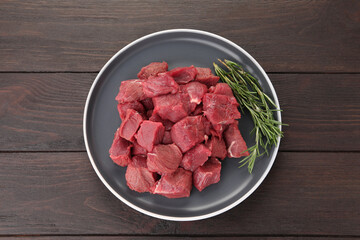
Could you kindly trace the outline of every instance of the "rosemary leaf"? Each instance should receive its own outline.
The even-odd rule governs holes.
[[[225,69],[221,68],[215,63],[213,63],[216,75],[220,77],[221,81],[228,84],[232,90],[236,99],[239,102],[241,110],[248,109],[255,126],[250,134],[255,135],[255,144],[243,152],[249,151],[249,155],[240,160],[240,167],[247,165],[250,173],[252,172],[256,159],[265,154],[269,154],[268,150],[273,146],[278,144],[278,137],[283,137],[283,132],[280,130],[279,125],[286,125],[274,119],[273,112],[277,111],[281,111],[276,105],[270,97],[266,95],[257,79],[247,72],[238,64],[232,61],[226,60],[223,61],[219,59],[217,60],[224,65]]]

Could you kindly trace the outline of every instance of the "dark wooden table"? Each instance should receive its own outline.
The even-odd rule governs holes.
[[[2,1],[0,3],[0,238],[13,239],[131,239],[167,239],[181,237],[201,237],[255,239],[333,239],[360,238],[360,1],[118,1]],[[128,43],[144,35],[157,31],[171,28],[191,28],[209,31],[223,36],[240,45],[256,58],[268,73],[278,94],[283,111],[283,120],[291,126],[284,128],[285,133],[275,165],[261,186],[245,201],[230,211],[210,219],[193,222],[173,222],[151,218],[129,208],[110,193],[97,177],[89,162],[85,149],[82,131],[83,108],[88,91],[97,73],[109,58]]]

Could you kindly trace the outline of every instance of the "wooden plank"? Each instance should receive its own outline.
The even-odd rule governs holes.
[[[85,153],[1,153],[0,158],[0,235],[50,234],[54,235],[69,234],[114,234],[167,235],[172,234],[185,236],[190,235],[265,235],[322,235],[360,236],[360,229],[355,227],[360,221],[360,174],[360,153],[280,153],[270,174],[256,192],[237,207],[219,216],[206,220],[191,222],[175,222],[159,220],[146,216],[131,209],[114,197],[103,185],[97,177],[89,162]]]
[[[0,114],[0,135],[2,136],[0,140],[1,150],[30,150],[34,151],[49,150],[56,151],[69,150],[85,150],[82,131],[82,120],[86,97],[96,74],[0,74],[0,103],[1,109]]]
[[[360,151],[360,96],[353,87],[359,89],[360,85],[360,75],[356,75],[306,74],[286,75],[270,74],[271,79],[277,92],[281,108],[284,110],[282,114],[284,123],[288,123],[289,127],[284,127],[285,136],[281,143],[281,150],[300,151]]]
[[[85,151],[82,132],[82,119],[86,96],[96,74],[4,74],[0,75],[0,136],[0,151]],[[269,74],[278,94],[283,111],[283,121],[291,125],[284,128],[285,137],[281,143],[281,150],[288,151],[360,151],[360,96],[357,91],[360,87],[359,74]]]
[[[205,30],[221,35],[240,45],[256,58],[267,71],[278,72],[301,72],[306,71],[329,72],[360,72],[360,49],[358,45],[360,38],[359,16],[360,2],[355,0],[351,1],[287,1],[249,2],[227,1],[215,2],[210,0],[202,1],[125,1],[100,1],[96,0],[56,1],[18,1],[2,1],[0,9],[0,71],[98,71],[113,54],[130,42],[144,35],[161,30],[177,28],[189,28]]]

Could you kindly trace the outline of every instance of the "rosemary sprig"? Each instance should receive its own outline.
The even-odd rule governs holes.
[[[276,111],[281,111],[272,100],[270,97],[265,94],[257,79],[247,72],[237,63],[227,60],[222,61],[217,59],[226,67],[227,71],[217,65],[218,64],[213,63],[215,69],[215,73],[219,76],[221,80],[229,85],[233,91],[234,95],[238,101],[243,112],[244,108],[248,110],[251,116],[255,126],[251,133],[251,134],[255,134],[255,144],[243,152],[249,151],[249,156],[244,157],[240,162],[240,167],[248,165],[248,171],[251,173],[253,169],[256,158],[268,153],[268,148],[278,144],[278,137],[283,137],[283,132],[280,130],[279,125],[286,125],[274,119],[273,112]],[[263,150],[261,151],[260,146]]]

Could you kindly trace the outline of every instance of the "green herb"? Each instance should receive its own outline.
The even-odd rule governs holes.
[[[217,65],[214,62],[215,72],[223,82],[227,83],[233,91],[234,95],[238,101],[243,112],[244,108],[248,110],[251,116],[255,126],[251,133],[251,134],[255,134],[255,144],[244,152],[248,151],[249,155],[244,158],[239,162],[241,167],[247,164],[248,166],[248,171],[251,173],[253,169],[256,158],[268,153],[268,148],[278,144],[278,137],[283,137],[283,132],[280,130],[279,125],[286,125],[274,119],[273,112],[276,111],[281,111],[271,99],[270,97],[265,94],[257,79],[247,72],[245,72],[241,66],[234,62],[227,60],[222,61],[217,59],[226,67],[227,71]],[[261,151],[260,146],[262,147],[263,151]]]

